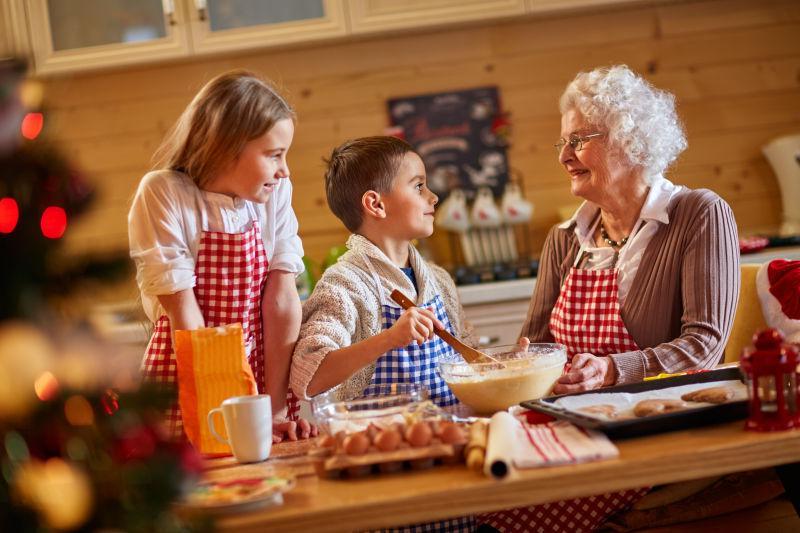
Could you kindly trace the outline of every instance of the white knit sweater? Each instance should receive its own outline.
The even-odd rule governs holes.
[[[384,289],[386,300],[393,289],[398,289],[419,305],[428,302],[440,294],[455,335],[463,338],[469,344],[475,344],[472,328],[465,320],[454,282],[444,269],[426,261],[413,246],[409,244],[409,260],[414,272],[419,290],[418,295],[410,280],[381,250],[365,237],[355,234],[347,240],[348,251],[333,265],[326,270],[309,298],[303,305],[303,323],[300,330],[300,337],[294,352],[291,370],[290,384],[295,394],[308,400],[307,387],[322,361],[328,352],[352,345],[377,334],[382,330],[381,297],[365,258],[367,256]],[[337,387],[340,399],[350,399],[359,396],[372,380],[375,368],[374,363],[363,368]]]

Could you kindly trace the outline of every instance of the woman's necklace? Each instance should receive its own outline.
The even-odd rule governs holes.
[[[599,225],[600,234],[603,241],[614,249],[618,249],[622,247],[628,242],[629,236],[625,236],[619,241],[612,240],[604,227],[603,223],[601,218]]]

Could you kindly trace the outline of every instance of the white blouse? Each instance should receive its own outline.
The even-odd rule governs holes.
[[[140,182],[128,218],[130,254],[136,264],[138,285],[146,314],[153,322],[165,313],[157,300],[158,295],[172,294],[196,286],[195,261],[202,231],[241,233],[250,228],[253,221],[260,226],[270,271],[279,270],[300,274],[304,269],[302,244],[298,234],[298,222],[291,206],[292,186],[289,179],[280,179],[266,205],[201,190],[185,173],[161,170],[148,173]]]
[[[669,210],[675,198],[675,194],[683,189],[660,175],[654,178],[631,235],[625,246],[621,248],[617,259],[619,303],[623,304],[637,273],[644,251],[661,224],[669,224]],[[583,267],[590,270],[598,270],[612,268],[615,251],[610,247],[596,247],[594,239],[594,233],[599,222],[599,206],[589,201],[584,201],[572,218],[559,225],[560,228],[567,229],[575,223],[574,231],[581,248],[589,253],[589,257]]]

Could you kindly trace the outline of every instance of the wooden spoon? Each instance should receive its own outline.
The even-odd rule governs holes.
[[[434,333],[457,351],[469,363],[478,363],[493,362],[498,363],[504,366],[502,362],[491,356],[469,346],[445,330],[434,326]],[[394,289],[391,294],[391,298],[404,309],[408,309],[416,306],[412,301],[398,290]]]

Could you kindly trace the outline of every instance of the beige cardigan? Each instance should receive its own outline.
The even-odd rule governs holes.
[[[396,287],[420,305],[429,301],[438,294],[441,298],[455,335],[460,336],[469,344],[476,345],[471,325],[466,322],[455,285],[447,271],[425,260],[413,246],[409,245],[409,262],[414,271],[419,293],[415,289],[408,277],[376,246],[363,236],[353,234],[347,241],[348,251],[333,265],[326,270],[309,298],[303,305],[303,321],[293,357],[290,376],[290,387],[300,398],[307,398],[307,388],[322,361],[330,351],[351,345],[382,332],[382,296],[366,261],[368,259],[386,296]],[[349,399],[359,396],[372,380],[375,368],[374,363],[364,367],[336,388],[338,398]]]
[[[729,334],[738,298],[740,283],[738,238],[734,216],[727,203],[710,190],[686,190],[680,192],[669,213],[669,222],[660,228],[648,245],[633,283],[621,309],[622,319],[640,350],[611,355],[617,369],[617,384],[630,383],[663,372],[671,373],[692,369],[713,367],[719,361]],[[566,229],[551,228],[543,249],[535,290],[521,334],[541,343],[554,340],[549,329],[550,314],[559,295],[561,286],[574,261],[579,248],[573,225]]]

